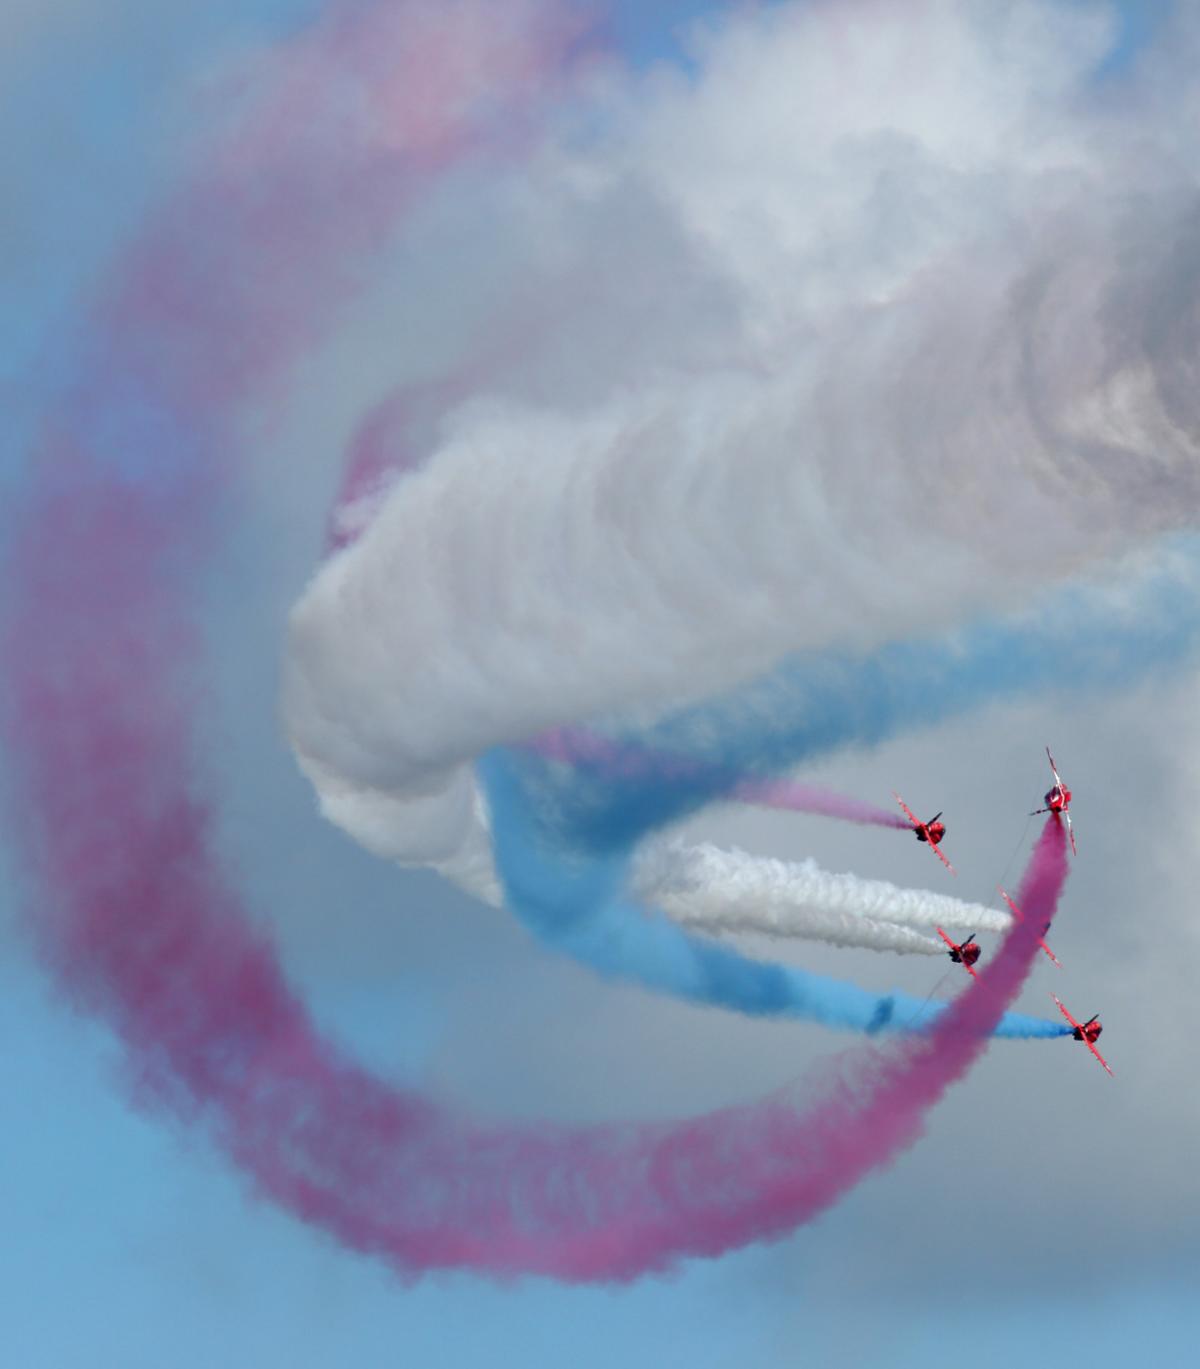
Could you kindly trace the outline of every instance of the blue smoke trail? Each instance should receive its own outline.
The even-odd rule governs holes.
[[[1131,686],[1157,672],[1181,668],[1200,654],[1200,538],[1187,536],[1162,545],[1150,566],[1124,570],[1118,600],[1110,588],[1069,584],[1046,598],[1036,615],[985,620],[947,637],[891,643],[870,654],[816,652],[792,656],[764,677],[727,696],[674,713],[635,734],[611,733],[623,763],[614,767],[585,761],[545,772],[541,804],[566,842],[597,852],[626,850],[644,835],[723,796],[749,776],[765,776],[854,744],[872,746],[905,731],[939,722],[992,702],[1052,689],[1093,692]]]
[[[1036,616],[986,620],[947,638],[893,643],[871,654],[810,653],[790,658],[768,676],[729,696],[681,711],[620,741],[636,747],[638,763],[631,767],[563,766],[520,751],[493,750],[478,767],[490,804],[498,870],[510,905],[536,935],[609,976],[621,977],[690,1000],[753,1014],[799,1017],[853,1030],[923,1031],[942,1009],[899,992],[881,996],[787,966],[758,962],[692,934],[628,901],[624,895],[630,852],[643,835],[723,794],[749,773],[769,773],[850,744],[875,744],[908,728],[928,724],[988,702],[1070,681],[1071,688],[1116,688],[1193,659],[1200,644],[1200,539],[1188,538],[1162,548],[1156,564],[1125,580],[1122,600],[1096,587],[1067,586],[1049,598]],[[1065,1034],[1056,1023],[1009,1013],[998,1025],[997,1036],[1045,1037]],[[679,766],[681,756],[700,764]]]
[[[555,840],[539,818],[537,800],[528,783],[545,763],[513,752],[494,750],[480,760],[478,768],[488,794],[498,870],[510,905],[539,938],[609,977],[628,980],[693,1002],[722,1007],[755,1016],[781,1016],[816,1021],[834,1028],[862,1031],[923,1032],[945,1008],[897,990],[881,996],[846,983],[779,964],[754,961],[736,951],[692,935],[660,915],[629,902],[623,896],[628,860],[618,855],[596,856],[570,851]],[[1036,1017],[1007,1013],[998,1024],[995,1035],[1024,1038],[1059,1037],[1070,1029]]]

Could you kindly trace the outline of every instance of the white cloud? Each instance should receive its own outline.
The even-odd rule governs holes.
[[[494,340],[484,367],[470,339],[456,362],[481,373],[447,413],[427,465],[401,482],[360,544],[322,570],[292,617],[286,710],[295,745],[341,819],[397,858],[442,860],[484,839],[465,763],[487,745],[614,710],[654,707],[752,673],[794,646],[873,640],[961,621],[984,607],[1018,604],[1046,580],[1098,561],[1196,514],[1195,356],[1188,300],[1191,206],[1161,107],[1139,102],[1117,128],[1087,73],[1112,36],[1107,12],[1030,3],[997,14],[991,6],[930,3],[915,14],[877,6],[788,6],[740,14],[709,31],[695,78],[649,79],[602,69],[545,141],[510,172],[462,173],[406,234],[404,248],[426,252],[401,270],[442,281],[433,308],[464,269],[479,286],[478,330]]]

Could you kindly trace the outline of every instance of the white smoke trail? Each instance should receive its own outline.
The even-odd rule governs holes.
[[[787,939],[810,940],[838,946],[917,954],[938,954],[944,945],[913,930],[935,926],[1001,932],[1011,924],[1009,914],[927,891],[905,890],[884,882],[822,872],[814,861],[791,863],[668,837],[648,839],[637,851],[631,873],[631,893],[640,903],[655,907],[680,924],[714,934],[760,933]],[[503,890],[495,869],[483,806],[476,811],[472,837],[450,859],[435,863],[437,871],[466,892],[495,908],[504,906]],[[386,857],[393,852],[377,842],[371,849]],[[377,819],[380,810],[369,803],[365,810]],[[341,826],[354,822],[342,812]],[[390,830],[386,822],[380,826],[384,839]]]
[[[649,840],[638,849],[631,872],[631,893],[639,902],[656,907],[682,925],[714,934],[758,933],[786,939],[810,940],[838,946],[917,954],[939,954],[944,944],[913,930],[937,926],[1003,933],[1011,923],[1009,914],[928,891],[905,890],[891,884],[824,872],[811,860],[797,863],[757,857],[743,851],[664,838]],[[468,892],[495,907],[503,906],[503,891],[492,862],[489,842],[478,841],[451,861],[438,864],[438,871]]]
[[[689,845],[676,841],[657,841],[642,847],[634,866],[634,888],[678,921],[703,931],[817,939],[840,945],[931,954],[945,951],[942,942],[917,934],[912,928],[944,927],[1002,933],[1012,922],[1008,913],[927,891],[903,889],[889,883],[822,871],[814,861],[793,862],[755,857],[739,850],[725,850],[709,844]]]
[[[1042,2],[995,7],[931,0],[911,8],[826,4],[783,6],[733,19],[702,46],[695,80],[605,87],[586,151],[565,139],[547,146],[484,215],[482,244],[539,243],[507,305],[520,333],[522,293],[585,292],[553,337],[521,358],[538,385],[499,370],[490,393],[451,412],[428,463],[396,484],[358,544],[329,560],[292,613],[285,676],[285,718],[291,741],[329,816],[377,852],[479,878],[488,833],[470,762],[484,750],[562,724],[655,711],[752,675],[794,647],[873,643],[1018,602],[1032,586],[1140,544],[1159,529],[1195,519],[1200,485],[1200,394],[1192,284],[1200,264],[1195,161],[1180,155],[1177,111],[1143,93],[1116,128],[1087,74],[1110,36],[1106,15]],[[1173,52],[1194,51],[1200,20],[1178,15]],[[669,304],[648,306],[641,278],[672,283]],[[592,285],[602,257],[607,288]]]

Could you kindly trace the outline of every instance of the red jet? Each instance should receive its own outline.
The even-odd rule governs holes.
[[[1054,786],[1044,794],[1045,808],[1035,811],[1031,816],[1049,812],[1058,817],[1065,818],[1072,851],[1076,855],[1076,848],[1069,808],[1072,796],[1070,789],[1065,784],[1057,771],[1053,757],[1047,745],[1046,751],[1055,781]]]
[[[979,958],[981,951],[979,946],[974,940],[976,933],[971,933],[961,945],[952,941],[941,928],[937,927],[938,933],[950,948],[948,957],[955,963],[961,963],[973,977],[977,977],[977,972],[974,968],[974,964]]]
[[[1014,916],[1018,921],[1022,921],[1024,915],[1011,898],[1001,886],[997,886],[998,891],[1007,903]],[[1050,949],[1044,939],[1039,937],[1038,941],[1040,946],[1052,962],[1061,969],[1061,963]],[[1048,930],[1050,925],[1048,920],[1043,930]]]
[[[928,843],[935,854],[951,873],[956,873],[953,866],[938,848],[945,834],[945,825],[938,820],[942,817],[941,811],[927,822],[921,822],[898,794],[893,790],[893,795],[908,818],[919,842]]]
[[[1074,1029],[1072,1035],[1075,1040],[1084,1042],[1111,1077],[1112,1071],[1097,1049],[1095,1043],[1102,1031],[1102,1027],[1097,1014],[1082,1024],[1076,1021],[1056,995],[1052,995],[1060,1010]]]

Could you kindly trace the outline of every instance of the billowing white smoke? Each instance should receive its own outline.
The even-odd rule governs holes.
[[[749,676],[794,647],[873,642],[958,622],[1196,516],[1200,460],[1197,170],[1175,132],[1180,110],[1154,103],[1152,74],[1128,85],[1120,124],[1089,74],[1112,34],[1107,10],[1045,3],[880,5],[849,3],[778,6],[731,20],[698,42],[695,78],[605,76],[581,98],[587,150],[562,131],[493,195],[478,242],[524,264],[494,330],[507,327],[523,346],[471,400],[444,416],[443,439],[424,467],[398,481],[360,541],[325,564],[292,613],[285,681],[286,727],[327,814],[380,855],[435,865],[478,888],[490,869],[487,822],[470,763],[483,750],[554,726],[618,714],[642,716]],[[737,920],[751,864],[693,853],[678,858],[712,877],[690,912]],[[1189,9],[1154,66],[1195,48],[1200,19]],[[552,291],[568,304],[540,340],[527,319]],[[854,914],[878,916],[859,888]]]

